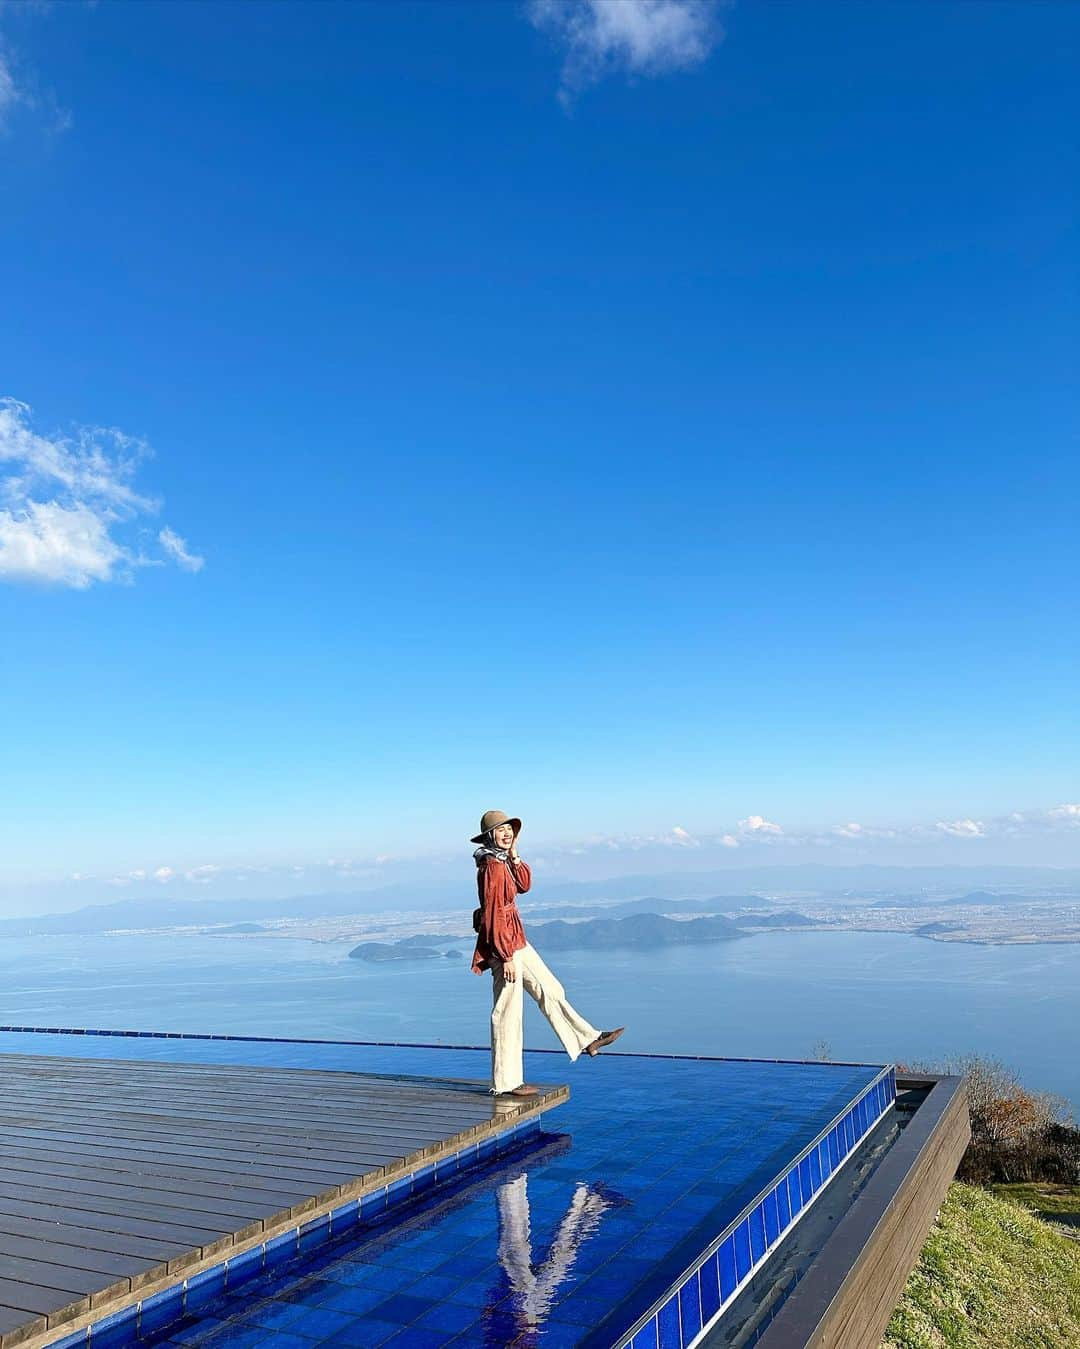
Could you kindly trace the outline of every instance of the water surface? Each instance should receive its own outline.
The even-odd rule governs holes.
[[[550,961],[582,1012],[599,1026],[627,1023],[626,1049],[755,1057],[804,1058],[823,1042],[833,1058],[858,1062],[915,1061],[974,1051],[999,1057],[1019,1070],[1027,1086],[1059,1092],[1080,1109],[1080,1058],[1074,1051],[1080,1020],[1080,945],[996,947],[938,943],[891,933],[774,932],[694,949],[672,947],[650,952],[560,952]],[[349,943],[191,936],[98,936],[8,939],[0,956],[0,1023],[150,1029],[460,1044],[486,1044],[491,980],[470,974],[467,959],[380,965],[348,960]],[[555,1039],[532,1005],[527,1006],[527,1044],[554,1047]]]

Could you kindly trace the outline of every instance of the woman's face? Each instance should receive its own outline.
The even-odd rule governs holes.
[[[511,846],[514,840],[514,832],[513,828],[509,823],[505,823],[496,827],[492,832],[493,839],[496,847],[507,851]]]

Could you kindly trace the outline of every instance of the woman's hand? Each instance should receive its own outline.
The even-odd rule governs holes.
[[[505,982],[511,983],[516,981],[516,971],[513,961],[507,961],[503,963],[503,975]]]

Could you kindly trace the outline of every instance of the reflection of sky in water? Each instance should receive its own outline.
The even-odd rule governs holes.
[[[218,1348],[311,1349],[313,1342],[331,1346],[428,1346],[579,1345],[613,1343],[732,1218],[875,1076],[875,1070],[855,1067],[637,1058],[607,1054],[571,1070],[558,1054],[530,1054],[526,1070],[536,1082],[572,1081],[572,1100],[543,1116],[553,1141],[463,1181],[449,1197],[432,1196],[409,1217],[373,1230],[288,1272],[245,1285],[162,1342]],[[0,1051],[258,1064],[478,1078],[487,1073],[487,1052],[351,1046],[0,1035]]]

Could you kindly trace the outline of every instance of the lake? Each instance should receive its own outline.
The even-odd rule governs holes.
[[[1058,1092],[1080,1113],[1080,946],[987,947],[939,943],[891,933],[774,932],[697,948],[671,947],[652,952],[556,952],[550,961],[581,1011],[599,1026],[627,1023],[626,1050],[805,1059],[824,1041],[832,1058],[859,1061],[915,1061],[974,1051],[1000,1058],[1019,1071],[1026,1086]],[[346,958],[353,943],[318,944],[284,939],[171,935],[26,938],[6,940],[0,960],[0,1023],[475,1044],[486,1044],[490,981],[469,974],[468,959],[374,965]],[[527,1043],[534,1048],[554,1046],[554,1037],[528,999]]]

